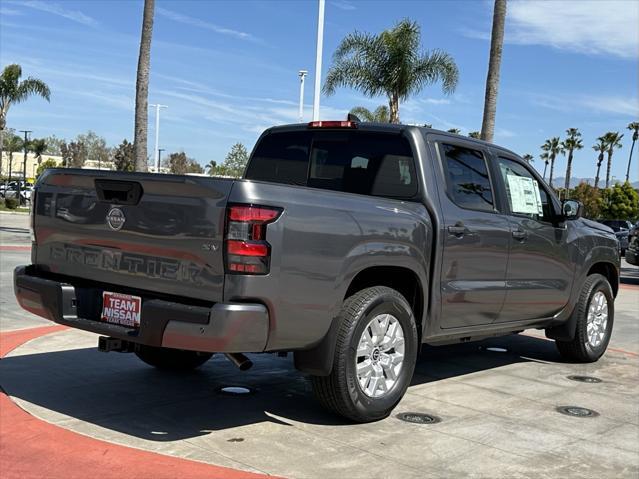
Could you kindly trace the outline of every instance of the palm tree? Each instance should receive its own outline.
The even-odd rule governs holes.
[[[33,139],[29,144],[29,148],[34,154],[38,162],[38,166],[42,160],[42,155],[46,150],[48,146],[44,139]]]
[[[20,82],[22,74],[21,66],[17,64],[12,64],[5,67],[0,77],[0,130],[6,129],[6,116],[11,105],[26,101],[32,95],[38,95],[49,101],[50,99],[50,91],[48,86],[41,80],[30,77]]]
[[[152,32],[153,28],[154,4],[155,0],[144,0],[144,7],[142,28],[137,71],[135,113],[134,144],[135,148],[135,171],[146,171],[147,167],[147,134],[148,112],[148,91],[150,64],[150,56]]]
[[[460,135],[459,134],[461,133],[461,130],[457,128],[451,128],[447,130],[447,132]]]
[[[489,63],[486,84],[485,99],[481,133],[481,139],[491,142],[493,140],[497,98],[499,86],[499,80],[506,15],[506,0],[495,0],[494,6]]]
[[[3,139],[3,145],[4,149],[9,152],[9,164],[8,179],[10,182],[12,175],[13,157],[13,153],[21,150],[23,146],[23,140],[17,135],[11,135]]]
[[[531,164],[534,162],[534,158],[533,155],[529,154],[524,154],[522,157],[523,160],[527,162],[525,163]]]
[[[554,170],[554,163],[556,158],[558,154],[562,154],[564,152],[563,147],[561,141],[559,137],[553,137],[545,142],[541,147],[543,151],[547,152],[550,163],[549,186],[553,187],[552,183]]]
[[[217,166],[217,162],[213,160],[212,160],[206,165],[205,166],[205,170],[208,170],[210,176],[213,176],[216,170]]]
[[[633,131],[632,142],[631,149],[630,150],[626,176],[625,181],[629,183],[630,169],[631,163],[633,150],[636,142],[639,138],[639,122],[631,122],[627,127],[627,129]]]
[[[568,153],[565,182],[564,188],[567,192],[569,188],[574,150],[579,150],[583,148],[582,140],[580,139],[581,135],[577,128],[570,128],[566,130],[567,137],[562,143],[562,148]]]
[[[592,146],[593,150],[597,151],[598,153],[597,167],[594,185],[594,188],[598,188],[598,185],[600,177],[600,169],[604,159],[604,154],[607,150],[607,146],[606,141],[604,136],[598,138],[598,143]]]
[[[2,154],[6,124],[6,119],[8,111],[11,105],[20,103],[26,101],[31,95],[38,95],[49,101],[50,99],[50,91],[48,86],[41,80],[30,77],[20,82],[22,74],[21,66],[17,64],[10,64],[5,67],[0,75],[0,170],[1,172]]]
[[[544,169],[542,179],[544,179],[545,180],[547,168],[550,160],[549,159],[549,155],[547,151],[545,151],[540,154],[540,160],[541,158],[544,162]],[[542,148],[543,150],[543,145]]]
[[[481,137],[481,133],[478,131],[471,131],[473,132],[469,132],[468,135],[471,138],[480,139]]]
[[[424,86],[441,81],[444,93],[449,94],[455,91],[459,75],[456,63],[448,53],[438,50],[424,54],[420,53],[420,26],[415,22],[405,19],[395,25],[392,29],[384,31],[377,35],[355,31],[344,38],[333,55],[333,64],[329,70],[323,90],[326,95],[332,95],[338,87],[346,86],[360,90],[364,95],[371,97],[387,95],[391,123],[399,123],[399,103],[422,90]]]
[[[390,116],[388,107],[384,105],[377,107],[373,112],[362,106],[357,106],[351,109],[350,113],[356,116],[365,122],[371,122],[388,123],[390,119]]]
[[[423,127],[431,129],[432,128],[432,124],[425,123],[424,125],[423,123]]]
[[[606,178],[605,187],[608,188],[610,184],[612,157],[615,148],[622,148],[621,140],[624,135],[617,132],[607,132],[603,137],[606,143],[607,147],[607,163]]]

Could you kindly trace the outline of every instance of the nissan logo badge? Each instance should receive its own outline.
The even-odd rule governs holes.
[[[125,216],[121,209],[117,207],[112,207],[109,211],[106,217],[107,224],[112,230],[116,231],[120,230],[123,226],[126,220]]]

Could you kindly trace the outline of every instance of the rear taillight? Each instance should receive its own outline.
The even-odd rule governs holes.
[[[226,272],[246,274],[267,274],[270,269],[270,258],[271,250],[270,245],[266,240],[266,229],[268,224],[274,222],[281,215],[282,209],[278,208],[252,205],[230,205],[227,209],[227,218],[225,242],[226,254]]]

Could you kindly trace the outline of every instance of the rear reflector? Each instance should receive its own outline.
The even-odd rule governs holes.
[[[357,123],[350,121],[315,121],[308,123],[308,128],[357,128]]]
[[[269,245],[265,242],[259,242],[255,243],[235,240],[227,240],[227,252],[229,255],[250,256],[264,257],[269,255]]]

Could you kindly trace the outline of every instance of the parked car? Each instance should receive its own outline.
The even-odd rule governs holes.
[[[614,219],[612,220],[600,220],[601,223],[609,227],[614,231],[619,243],[621,253],[622,257],[625,253],[628,246],[629,241],[628,234],[633,225],[629,220],[622,220]]]
[[[28,185],[26,186],[21,186],[19,192],[21,200],[21,204],[25,204],[30,201],[33,189],[33,187]],[[17,185],[14,185],[4,190],[4,198],[18,198],[18,189]]]
[[[629,231],[628,238],[628,245],[627,249],[625,253],[625,259],[629,264],[639,266],[639,222],[638,220]]]
[[[133,352],[143,361],[160,369],[195,369],[216,353],[222,353],[243,370],[251,365],[244,352],[293,352],[296,368],[310,375],[315,394],[325,407],[353,421],[366,422],[387,417],[410,385],[421,343],[436,345],[471,341],[535,328],[544,330],[567,361],[595,362],[606,350],[612,331],[620,265],[617,240],[609,228],[581,217],[582,205],[574,200],[560,202],[536,171],[512,151],[485,142],[416,126],[323,121],[270,128],[259,138],[242,180],[73,169],[47,169],[35,188],[33,263],[14,270],[15,294],[22,308],[58,323],[100,334],[99,350]]]

